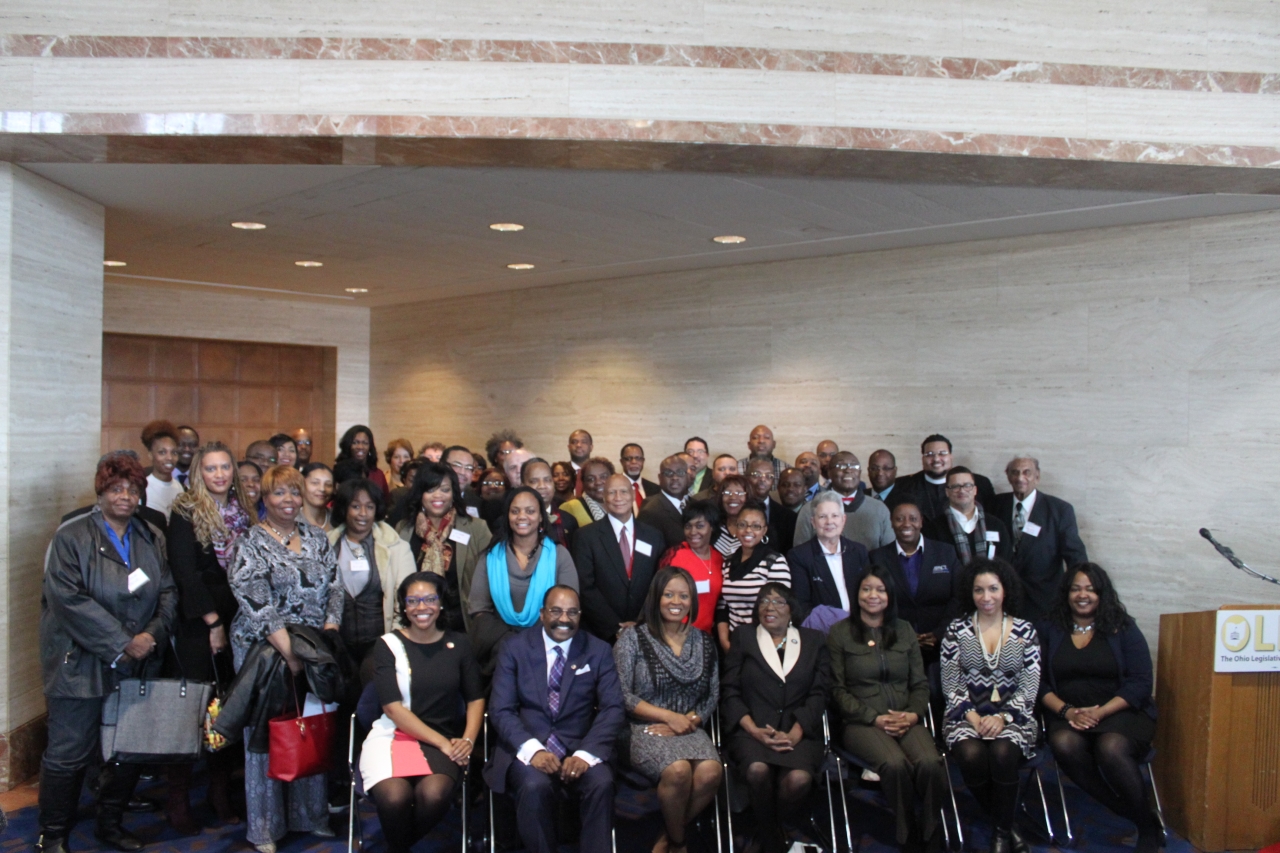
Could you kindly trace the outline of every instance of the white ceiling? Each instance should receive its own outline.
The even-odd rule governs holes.
[[[649,273],[1170,220],[1280,208],[1280,197],[879,183],[866,181],[697,174],[490,168],[83,164],[23,164],[27,168],[107,207],[106,257],[128,262],[112,273],[165,286],[232,286],[377,305]],[[229,227],[237,219],[267,223],[267,230],[246,233]],[[723,247],[710,239],[723,233],[746,236],[746,244]],[[519,222],[525,231],[499,234],[487,227],[492,222]],[[533,271],[517,272],[505,268],[516,261],[536,264]],[[295,260],[321,260],[323,269],[299,269]],[[367,294],[351,298],[346,287],[368,287]]]

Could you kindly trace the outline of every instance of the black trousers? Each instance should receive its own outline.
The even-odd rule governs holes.
[[[47,698],[48,725],[48,742],[42,761],[39,803],[41,832],[51,837],[66,837],[74,823],[83,778],[86,771],[99,763],[101,709],[106,697],[88,698]],[[98,825],[118,825],[140,774],[141,765],[108,764],[102,767],[98,799]]]
[[[510,793],[516,804],[519,834],[528,853],[555,853],[558,849],[555,825],[557,810],[557,797],[566,794],[579,797],[582,827],[579,844],[581,851],[609,851],[611,847],[614,801],[614,782],[611,768],[604,761],[588,770],[578,779],[566,784],[557,776],[550,776],[515,759],[508,770],[507,779]]]

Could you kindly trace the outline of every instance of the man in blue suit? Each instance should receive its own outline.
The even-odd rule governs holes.
[[[553,853],[558,849],[555,829],[556,801],[562,793],[579,797],[582,826],[579,849],[586,851],[610,850],[615,788],[608,760],[625,719],[624,702],[609,644],[580,630],[581,611],[579,597],[570,586],[556,585],[547,592],[541,611],[541,623],[514,636],[501,647],[492,683],[490,718],[499,738],[483,777],[496,793],[510,793],[516,802],[518,831],[528,853]]]

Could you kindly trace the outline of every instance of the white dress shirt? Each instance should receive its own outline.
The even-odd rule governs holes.
[[[851,612],[851,603],[846,581],[843,570],[842,548],[838,548],[835,553],[828,552],[823,544],[819,541],[820,548],[827,562],[841,600],[841,609],[847,612]]]
[[[953,507],[948,506],[948,511],[953,514],[958,521],[963,531],[967,534],[972,534],[976,527],[978,519],[978,513],[975,505],[974,512],[972,518],[966,518],[964,514]]]
[[[624,529],[627,531],[627,538],[633,557],[635,552],[635,545],[634,514],[628,516],[625,522],[620,521],[611,514],[607,514],[613,529],[615,542],[619,540]]]
[[[660,493],[676,508],[678,512],[682,512],[683,508],[682,506],[683,498],[674,497],[664,491]]]
[[[542,632],[546,657],[548,687],[550,683],[550,674],[556,658],[555,649],[560,648],[566,662],[565,669],[561,683],[561,693],[562,697],[569,684],[568,679],[574,677],[574,672],[568,668],[567,660],[572,639],[557,643],[544,630]],[[518,750],[516,758],[524,764],[529,765],[536,752],[548,750],[541,742],[534,738],[529,738]],[[571,754],[581,759],[594,768],[602,760],[583,750],[578,750]]]
[[[1021,500],[1025,514],[1023,519],[1028,522],[1039,490],[1034,490]],[[1017,515],[1017,505],[1019,501],[1015,495],[1013,500],[1013,504],[1010,519],[1010,527],[1011,531],[1016,531],[1016,526],[1013,521]]]

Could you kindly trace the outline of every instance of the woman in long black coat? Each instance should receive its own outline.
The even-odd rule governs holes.
[[[808,795],[826,753],[822,732],[822,716],[827,704],[832,676],[828,649],[822,633],[792,624],[792,613],[799,614],[799,605],[789,587],[773,581],[760,588],[755,604],[753,624],[740,626],[732,632],[721,683],[721,715],[730,733],[729,748],[731,758],[747,780],[758,834],[748,851],[781,851],[787,845],[777,816],[798,810]]]

